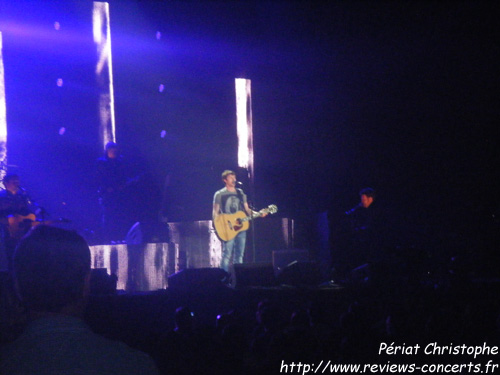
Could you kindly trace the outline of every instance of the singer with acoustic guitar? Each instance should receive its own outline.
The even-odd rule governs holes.
[[[263,217],[268,214],[268,210],[262,210],[258,212],[252,211],[247,202],[247,197],[243,190],[236,187],[237,181],[235,172],[226,169],[222,174],[222,180],[226,186],[218,191],[214,194],[213,205],[213,221],[218,235],[222,242],[222,256],[220,268],[228,272],[230,263],[243,263],[246,240],[246,230],[248,227],[248,222],[243,226],[236,228],[231,223],[227,215],[234,215],[242,214],[242,217],[250,216],[251,217]],[[241,223],[240,218],[236,222]]]

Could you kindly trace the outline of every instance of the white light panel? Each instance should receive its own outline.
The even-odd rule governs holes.
[[[108,141],[116,141],[115,129],[114,100],[112,65],[111,42],[109,4],[105,2],[93,2],[93,34],[98,56],[96,67],[96,77],[100,93],[99,103],[100,131],[103,148]]]
[[[7,162],[7,131],[6,108],[5,90],[4,71],[3,59],[2,44],[2,34],[0,31],[0,182],[6,172]]]
[[[237,124],[238,150],[238,166],[247,169],[251,179],[253,179],[253,159],[254,155],[253,148],[252,120],[251,97],[251,81],[247,79],[235,78],[236,100]]]

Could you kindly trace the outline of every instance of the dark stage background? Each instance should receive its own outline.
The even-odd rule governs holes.
[[[499,70],[498,23],[500,6],[494,2],[391,1],[335,2],[212,2],[110,1],[117,140],[131,164],[131,175],[143,175],[137,194],[137,210],[154,218],[160,207],[170,221],[209,220],[213,193],[220,187],[220,171],[236,167],[236,145],[234,77],[252,79],[252,90],[256,181],[254,203],[258,207],[274,203],[280,207],[280,215],[298,220],[297,248],[319,247],[315,226],[319,213],[328,212],[332,234],[341,214],[358,203],[358,190],[369,185],[378,191],[377,204],[385,208],[393,219],[399,244],[441,254],[460,253],[469,257],[481,257],[497,247],[499,198],[498,145],[497,139]],[[92,39],[91,1],[18,1],[1,3],[0,13],[3,42],[8,128],[8,158],[11,169],[21,175],[25,187],[52,217],[69,217],[79,231],[97,226],[97,197],[93,180],[95,161],[101,154],[98,133],[97,91],[94,74],[95,50]],[[60,77],[64,83],[60,88],[55,83]]]

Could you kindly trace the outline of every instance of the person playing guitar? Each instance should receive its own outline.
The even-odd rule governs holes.
[[[222,180],[226,186],[219,190],[214,194],[213,205],[213,219],[214,223],[219,222],[223,214],[234,214],[239,211],[243,211],[250,216],[259,216],[263,217],[267,215],[264,209],[259,213],[251,210],[247,202],[247,197],[243,190],[236,187],[237,181],[235,172],[226,169],[222,174]],[[225,241],[219,232],[219,237],[222,241],[222,257],[220,267],[228,272],[231,259],[234,263],[243,263],[246,240],[246,230],[241,230],[231,239]]]
[[[6,174],[3,179],[5,190],[0,191],[0,241],[2,242],[0,251],[4,250],[10,268],[14,250],[19,240],[31,227],[31,223],[35,221],[34,207],[29,197],[26,192],[20,185],[20,177],[16,174]]]

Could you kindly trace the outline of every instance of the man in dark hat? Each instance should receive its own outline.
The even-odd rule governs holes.
[[[105,147],[104,155],[97,160],[97,180],[99,199],[99,203],[101,207],[101,228],[102,232],[100,236],[102,241],[106,242],[123,240],[130,226],[127,216],[128,199],[126,195],[126,189],[128,182],[128,177],[129,171],[121,154],[118,145],[114,142],[108,142]]]

